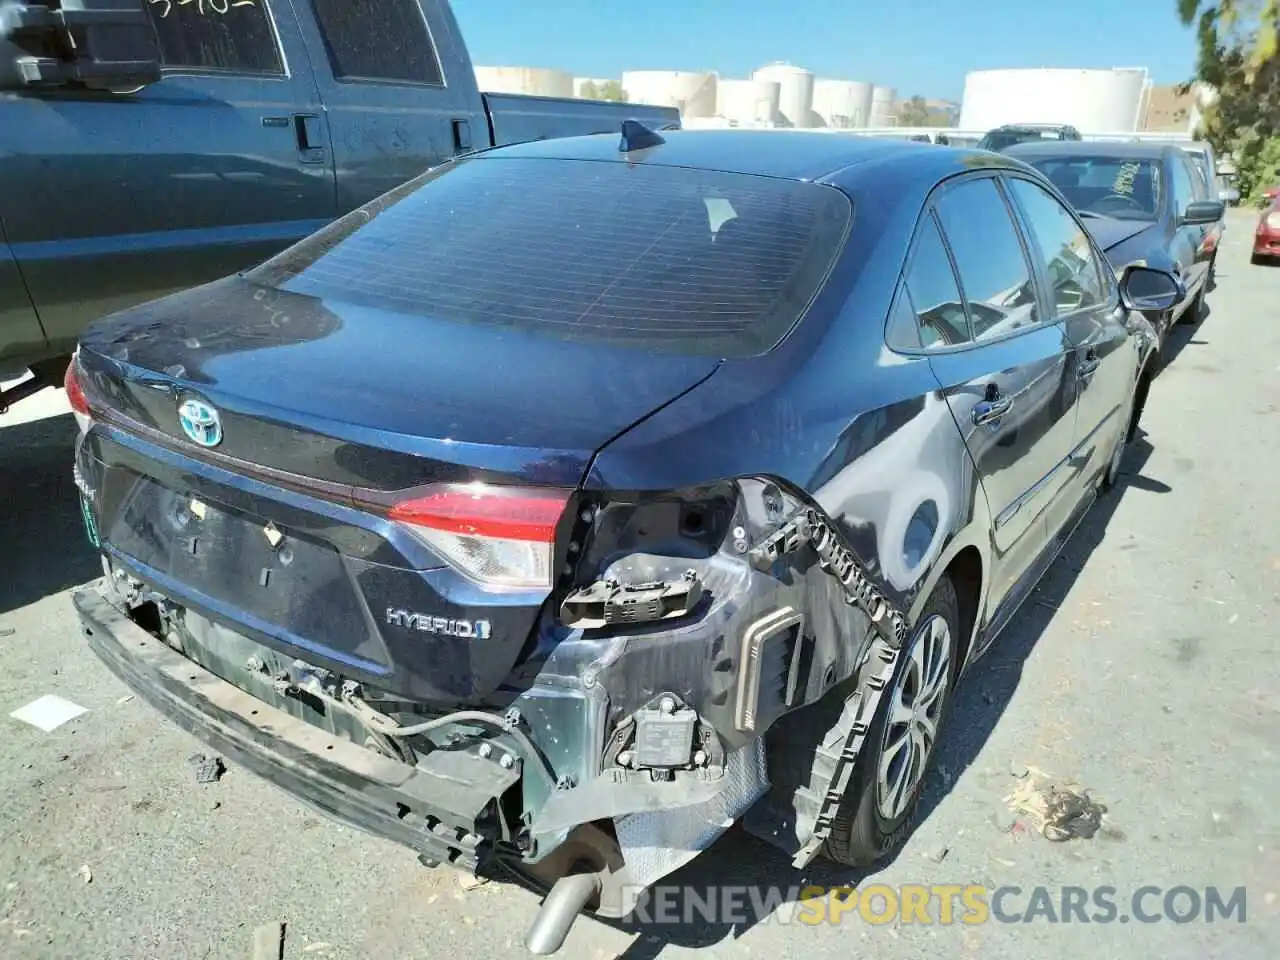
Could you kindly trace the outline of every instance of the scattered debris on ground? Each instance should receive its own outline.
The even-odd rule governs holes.
[[[209,783],[218,781],[226,771],[226,765],[219,756],[207,756],[203,754],[196,754],[188,759],[195,769],[196,783]]]
[[[1102,827],[1107,808],[1089,796],[1089,792],[1078,785],[1058,783],[1041,771],[1028,769],[1028,775],[1013,793],[1005,798],[1015,813],[1025,818],[1047,839],[1054,842],[1063,842],[1074,839],[1092,839]]]
[[[93,878],[93,875],[90,867],[86,864],[81,866],[78,871],[79,875],[86,884],[91,883]]]
[[[489,878],[479,876],[461,871],[459,871],[457,877],[459,886],[465,891],[470,891],[489,883]]]
[[[46,733],[50,733],[55,729],[87,712],[86,708],[55,695],[46,695],[10,713],[10,717],[35,727]]]
[[[5,624],[0,624],[0,637],[9,637],[16,634],[16,629]]]
[[[253,933],[253,946],[251,960],[283,960],[285,944],[285,922],[274,922],[258,926]]]

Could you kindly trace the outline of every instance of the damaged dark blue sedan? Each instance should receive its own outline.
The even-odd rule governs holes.
[[[408,845],[426,862],[515,879],[547,894],[528,946],[553,953],[578,912],[625,916],[645,888],[694,857],[738,818],[802,866],[819,854],[856,866],[879,861],[904,840],[955,683],[1002,629],[1102,489],[1114,484],[1153,373],[1155,338],[1141,311],[1167,311],[1186,293],[1170,273],[1135,265],[1118,278],[1058,192],[1030,166],[990,153],[798,131],[651,131],[630,122],[616,135],[537,142],[480,152],[433,169],[252,270],[103,319],[83,338],[66,386],[82,427],[75,465],[88,535],[103,557],[105,578],[74,596],[88,646],[158,711],[241,764],[339,819]]]

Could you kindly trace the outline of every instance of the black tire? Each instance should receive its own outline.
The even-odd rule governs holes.
[[[1261,265],[1263,262],[1263,258],[1256,254],[1251,254],[1250,261],[1252,265]]]
[[[1191,305],[1184,311],[1178,321],[1179,324],[1195,324],[1201,319],[1203,312],[1207,283],[1202,285]]]
[[[953,583],[945,574],[931,593],[902,653],[892,682],[886,689],[824,846],[823,853],[829,859],[848,866],[865,867],[877,863],[903,844],[910,835],[922,788],[935,761],[937,744],[944,730],[958,673],[958,658],[965,644],[959,632],[958,598]],[[910,651],[935,616],[944,619],[952,639],[947,681],[935,727],[937,734],[923,764],[923,770],[900,814],[887,820],[879,808],[876,785],[878,767],[885,748],[885,735],[891,704],[910,662]]]
[[[1208,267],[1206,283],[1206,287],[1210,290],[1216,289],[1216,263],[1217,251],[1211,256]]]

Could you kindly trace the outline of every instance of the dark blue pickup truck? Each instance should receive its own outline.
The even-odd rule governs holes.
[[[101,315],[248,268],[417,174],[455,155],[513,142],[618,130],[628,117],[656,127],[679,126],[679,111],[666,107],[482,93],[448,0],[0,0],[0,381],[35,374],[0,394],[0,411],[44,386],[59,382],[76,339],[88,323]]]

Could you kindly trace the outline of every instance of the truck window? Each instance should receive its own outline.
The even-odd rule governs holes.
[[[389,81],[439,86],[444,84],[438,56],[418,0],[313,0],[313,5],[335,79]]]
[[[162,66],[171,69],[284,76],[283,61],[266,0],[148,0],[148,10],[158,38]]]

